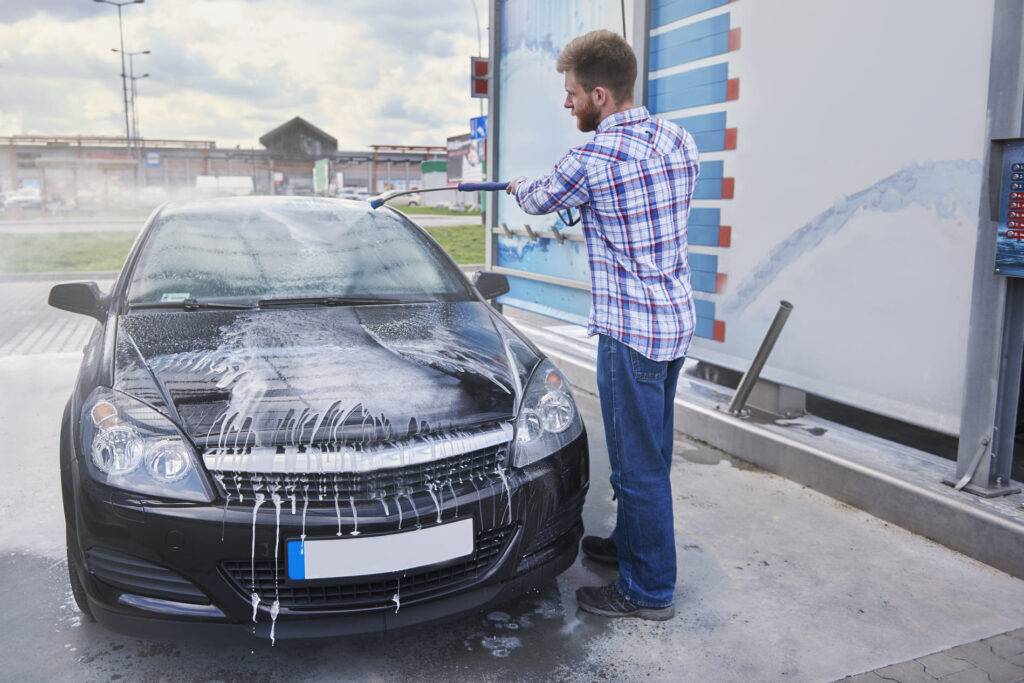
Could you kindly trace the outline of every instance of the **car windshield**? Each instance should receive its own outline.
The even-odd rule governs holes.
[[[131,307],[194,301],[256,302],[273,299],[300,299],[329,296],[341,301],[383,299],[392,301],[461,300],[471,298],[464,279],[437,246],[411,225],[387,210],[376,210],[338,200],[268,198],[259,200],[240,199],[198,203],[165,210],[150,229],[132,274],[127,299]]]

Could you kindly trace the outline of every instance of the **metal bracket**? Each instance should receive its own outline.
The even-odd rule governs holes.
[[[530,240],[539,239],[539,236],[534,232],[529,224],[524,224],[524,228]]]
[[[964,475],[958,479],[950,478],[944,479],[943,483],[952,487],[958,491],[962,491],[986,498],[992,498],[1019,493],[1021,489],[1012,482],[1006,482],[1001,477],[997,477],[994,487],[973,484],[971,481],[989,449],[989,446],[992,442],[992,434],[983,437],[976,452],[972,458]],[[989,456],[995,458],[995,452],[990,452]]]
[[[957,491],[961,490],[970,482],[982,460],[990,442],[990,437],[987,436],[982,439],[976,452],[971,461],[965,474],[957,481],[953,487]]]
[[[551,231],[553,236],[558,242],[560,244],[564,244],[566,237],[558,230],[557,226],[553,224],[551,227]]]
[[[512,237],[514,234],[505,222],[501,222],[500,226],[503,232],[506,237]]]

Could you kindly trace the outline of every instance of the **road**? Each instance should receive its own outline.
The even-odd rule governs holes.
[[[53,219],[49,218],[16,220],[0,220],[0,234],[21,234],[74,233],[104,231],[137,232],[145,222],[145,216],[133,219],[115,218],[106,220],[102,219]],[[413,221],[424,227],[444,227],[480,223],[480,216],[460,216],[424,214],[409,216]]]
[[[54,326],[64,313],[41,313],[48,283],[0,283],[0,314],[32,341],[0,348],[0,427],[9,493],[0,499],[0,599],[9,627],[0,632],[5,678],[12,680],[374,680],[626,680],[630,679],[736,681],[765,680],[826,681],[915,658],[1024,626],[1024,582],[781,478],[747,466],[678,433],[672,472],[680,570],[676,619],[666,622],[609,621],[576,612],[574,589],[608,582],[613,572],[581,559],[543,590],[488,613],[384,637],[271,644],[246,638],[224,643],[147,641],[111,633],[78,615],[67,584],[57,458],[58,422],[81,356]],[[588,533],[607,534],[614,520],[605,444],[595,396],[577,395],[588,428],[592,461],[592,484],[584,517]],[[955,659],[961,673],[978,668],[962,657]]]

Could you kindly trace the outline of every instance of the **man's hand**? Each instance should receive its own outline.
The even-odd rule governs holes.
[[[524,177],[520,176],[513,179],[509,182],[506,189],[506,193],[513,196],[516,192],[520,184],[525,181]]]

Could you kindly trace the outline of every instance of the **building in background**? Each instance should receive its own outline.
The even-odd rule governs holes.
[[[374,145],[368,150],[339,150],[337,139],[297,116],[259,138],[264,149],[218,148],[213,141],[144,139],[129,154],[123,138],[94,136],[47,136],[25,135],[0,137],[0,192],[9,193],[22,188],[38,188],[48,204],[97,209],[120,206],[151,206],[165,200],[224,192],[236,194],[247,188],[255,194],[313,194],[313,166],[318,160],[327,158],[345,186],[374,194],[391,189],[414,189],[422,186],[421,161],[445,160],[444,146]]]

